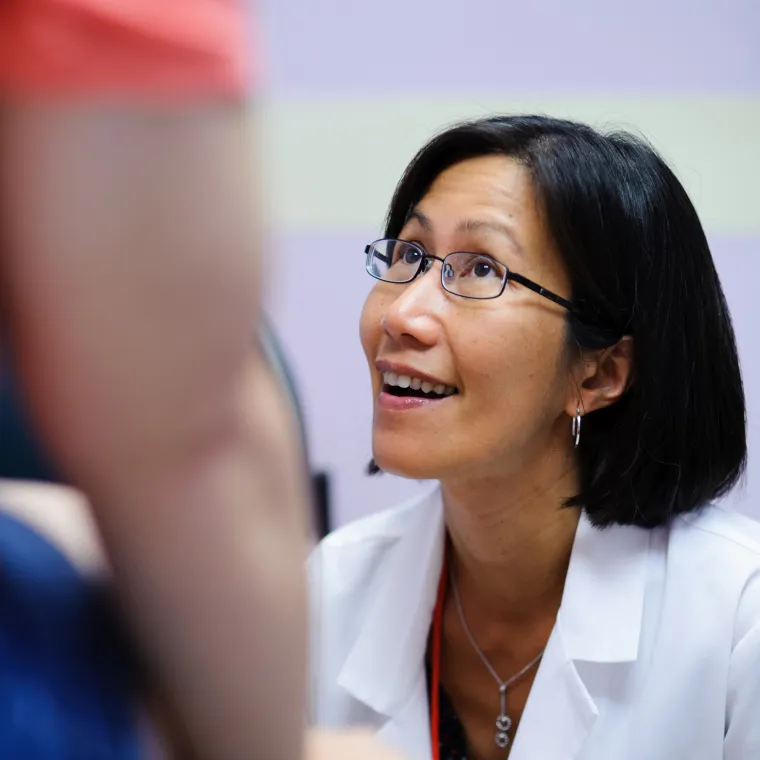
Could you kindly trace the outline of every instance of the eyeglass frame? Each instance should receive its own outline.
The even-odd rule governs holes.
[[[510,280],[522,285],[541,296],[563,307],[571,313],[575,314],[576,310],[571,302],[524,276],[511,271],[505,264],[486,254],[476,254],[465,251],[457,251],[451,252],[442,258],[428,253],[417,244],[409,241],[390,238],[381,238],[365,246],[365,254],[366,258],[365,269],[370,276],[379,281],[394,284],[408,284],[414,281],[419,275],[428,272],[434,261],[440,261],[443,265],[448,257],[457,254],[465,254],[475,256],[494,263],[498,267],[503,268],[505,273],[498,293],[492,296],[469,296],[454,292],[448,289],[444,281],[444,267],[441,268],[441,285],[446,292],[458,297],[476,300],[491,300],[501,296]],[[375,276],[370,270],[370,254],[379,243],[402,243],[415,249],[421,254],[420,264],[415,274],[407,280],[388,280]]]

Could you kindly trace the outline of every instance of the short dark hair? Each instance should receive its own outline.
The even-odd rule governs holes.
[[[398,238],[411,212],[443,170],[466,159],[490,155],[509,156],[528,169],[549,230],[569,272],[575,313],[568,317],[569,339],[581,349],[612,347],[624,334],[633,336],[635,366],[631,386],[618,402],[585,418],[578,454],[581,479],[580,491],[566,501],[566,506],[583,507],[594,525],[631,524],[651,528],[665,523],[676,514],[692,511],[728,492],[740,479],[746,464],[746,419],[744,394],[731,317],[700,220],[684,188],[664,160],[645,141],[625,132],[601,133],[586,125],[542,116],[494,116],[453,126],[434,138],[412,159],[397,187],[388,212],[385,235]]]

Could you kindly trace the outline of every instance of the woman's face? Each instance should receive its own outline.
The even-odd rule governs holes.
[[[366,300],[361,319],[361,340],[371,370],[374,400],[373,448],[375,461],[382,469],[407,477],[431,479],[512,474],[520,471],[541,452],[570,445],[570,428],[566,410],[574,404],[566,347],[566,312],[561,307],[518,284],[509,282],[500,297],[488,300],[471,300],[447,293],[441,286],[441,263],[436,261],[427,272],[409,284],[377,283]],[[482,253],[567,299],[570,295],[569,280],[537,206],[527,168],[507,157],[490,156],[463,161],[442,173],[416,207],[399,237],[417,243],[428,253],[442,258],[452,252]],[[398,396],[409,391],[388,390],[399,376],[408,378],[412,389],[420,386],[413,378],[457,392],[437,399]]]

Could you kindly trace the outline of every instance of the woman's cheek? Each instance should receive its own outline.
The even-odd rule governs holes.
[[[382,328],[383,302],[377,293],[373,290],[368,296],[363,307],[360,319],[360,337],[363,348],[369,362],[373,365],[377,354]]]

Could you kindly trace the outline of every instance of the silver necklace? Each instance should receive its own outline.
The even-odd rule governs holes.
[[[495,721],[496,732],[494,739],[497,746],[502,749],[506,749],[510,741],[509,734],[513,722],[506,711],[506,704],[507,688],[533,668],[541,659],[544,653],[544,649],[520,671],[506,680],[501,679],[477,643],[466,621],[464,614],[457,584],[453,573],[451,573],[451,581],[456,605],[461,624],[473,648],[499,687],[500,707],[500,712]]]

